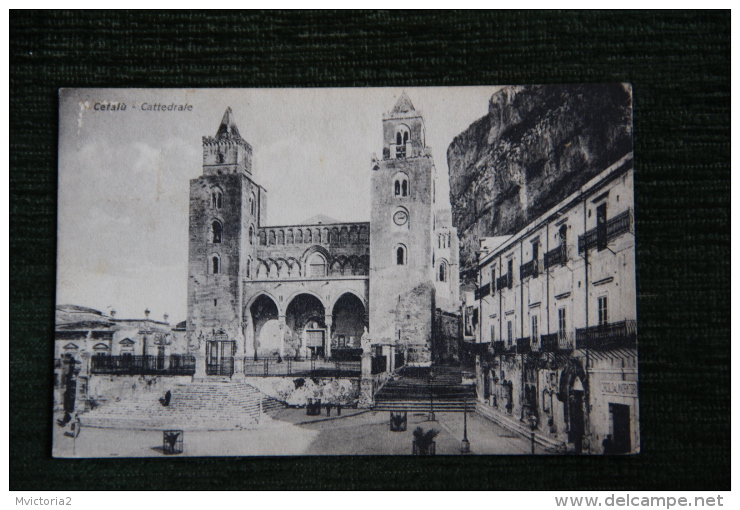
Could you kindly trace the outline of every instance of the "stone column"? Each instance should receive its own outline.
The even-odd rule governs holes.
[[[193,378],[206,378],[206,347],[207,343],[205,339],[201,338],[199,341],[199,348],[194,354],[196,358],[196,370]]]
[[[331,358],[331,336],[332,322],[333,318],[331,314],[325,314],[325,321],[327,334],[325,340],[325,358]]]
[[[280,315],[278,321],[279,319],[279,353],[281,358],[284,357],[284,337],[286,329],[286,315]]]
[[[373,398],[373,383],[371,369],[371,364],[372,354],[369,352],[363,352],[361,360],[361,368],[360,391],[358,402],[358,407],[363,408],[370,408],[374,405]]]

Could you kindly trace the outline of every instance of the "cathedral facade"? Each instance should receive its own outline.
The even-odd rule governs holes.
[[[226,110],[215,137],[203,137],[203,174],[190,182],[188,307],[187,330],[189,349],[197,355],[199,375],[230,375],[240,373],[244,360],[264,357],[331,358],[359,349],[362,336],[392,361],[394,353],[403,353],[408,364],[429,364],[433,358],[435,310],[456,311],[459,307],[458,254],[457,233],[451,224],[449,199],[436,197],[438,178],[430,148],[426,146],[424,120],[404,92],[392,110],[382,117],[383,146],[382,158],[371,161],[371,222],[342,222],[321,215],[295,225],[271,226],[266,224],[267,192],[253,177],[251,145],[241,137],[230,108]]]

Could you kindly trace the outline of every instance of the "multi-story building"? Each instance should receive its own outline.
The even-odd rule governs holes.
[[[616,453],[639,452],[639,422],[637,362],[635,246],[633,230],[633,160],[630,152],[554,207],[511,236],[482,240],[478,265],[478,289],[466,298],[465,339],[475,342],[479,411],[504,425],[524,432],[532,430],[543,444],[579,452],[601,453],[604,446]]]

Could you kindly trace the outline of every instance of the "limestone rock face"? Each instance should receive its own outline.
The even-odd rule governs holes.
[[[534,85],[505,87],[491,97],[488,113],[455,138],[447,150],[453,223],[459,230],[461,283],[471,282],[479,238],[514,234],[529,222],[555,205],[632,149],[632,110],[631,89],[628,84],[589,84],[585,85]]]

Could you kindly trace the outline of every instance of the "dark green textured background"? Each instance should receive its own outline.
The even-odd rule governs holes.
[[[10,489],[116,489],[379,488],[586,489],[730,489],[730,12],[628,12],[296,13],[10,12],[10,318]],[[265,87],[410,86],[598,82],[632,82],[635,108],[636,218],[638,261],[642,454],[631,457],[324,458],[142,459],[55,460],[51,458],[51,403],[55,277],[57,89],[61,87]]]

